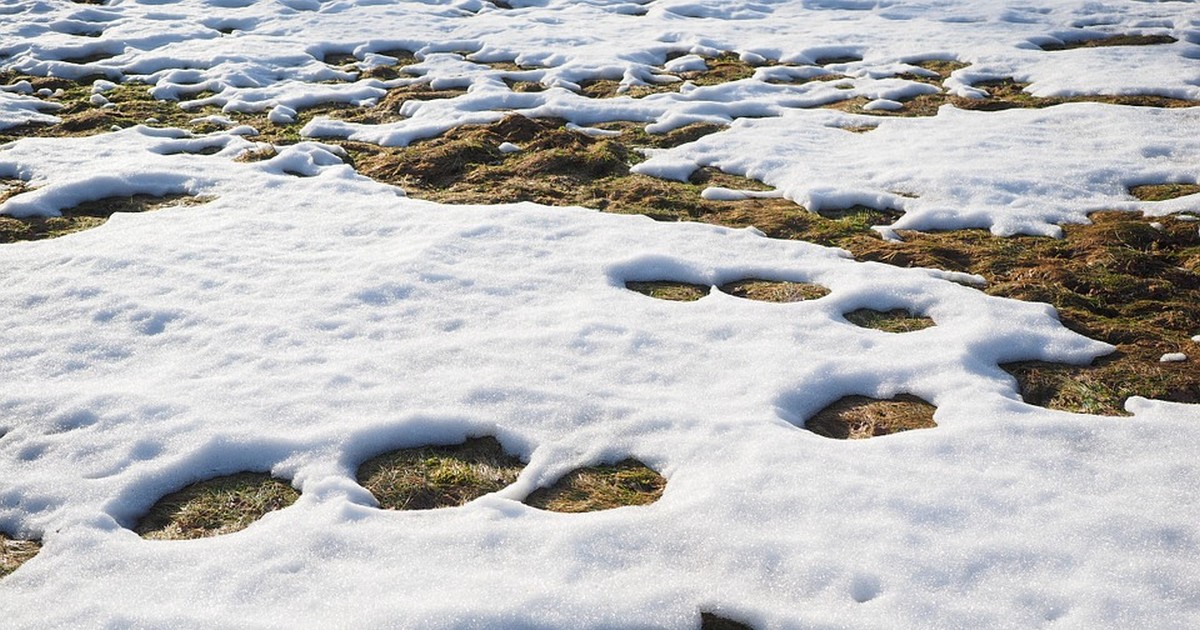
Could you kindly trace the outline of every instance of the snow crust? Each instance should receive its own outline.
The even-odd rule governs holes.
[[[45,539],[41,554],[0,583],[0,613],[7,627],[579,627],[697,627],[702,609],[761,628],[1200,627],[1199,408],[1133,397],[1127,419],[1068,414],[1025,405],[1001,363],[1029,359],[1083,364],[1113,349],[1063,328],[1050,306],[988,297],[975,276],[856,262],[840,251],[738,230],[536,205],[439,206],[356,175],[337,146],[302,141],[259,163],[234,160],[254,148],[256,131],[227,117],[242,111],[267,111],[270,124],[290,124],[301,109],[322,102],[370,103],[406,82],[468,89],[458,98],[405,103],[400,122],[368,126],[318,118],[303,133],[396,145],[514,113],[565,118],[576,132],[603,137],[603,121],[637,121],[654,134],[701,120],[730,129],[648,157],[640,171],[679,180],[704,165],[768,182],[776,191],[706,190],[710,200],[780,194],[816,210],[860,203],[906,211],[894,228],[986,227],[999,234],[1049,234],[1101,207],[1159,214],[1197,209],[1195,196],[1148,204],[1128,197],[1128,184],[1198,180],[1196,111],[1076,104],[1035,111],[969,112],[946,108],[930,119],[890,119],[799,109],[859,96],[881,104],[940,89],[893,76],[928,58],[969,61],[946,85],[964,96],[982,79],[1013,76],[1041,95],[1149,93],[1200,99],[1200,8],[1182,2],[739,0],[509,0],[510,10],[479,0],[380,3],[369,0],[115,0],[106,6],[23,0],[0,7],[0,66],[37,75],[107,77],[94,96],[138,80],[159,97],[224,107],[226,131],[204,136],[140,126],[88,138],[24,139],[0,148],[0,177],[25,180],[32,189],[0,205],[6,216],[52,216],[83,201],[128,194],[194,194],[208,203],[113,218],[100,228],[49,241],[0,246],[0,531]],[[416,513],[383,512],[352,478],[359,462],[391,448],[460,441],[489,434],[530,462],[513,486],[459,508]],[[303,491],[299,502],[229,536],[186,542],[147,542],[126,529],[161,496],[194,481],[245,470],[271,471]],[[669,478],[664,498],[649,506],[578,515],[544,513],[519,502],[575,467],[634,456]],[[815,412],[844,395],[888,396],[910,392],[937,405],[936,427],[853,444],[825,439],[798,428]],[[694,303],[662,302],[625,289],[625,281],[672,280],[713,285],[748,278],[819,282],[831,295],[787,306],[746,301],[716,291]],[[579,82],[606,77],[629,87],[669,80],[724,51],[750,62],[783,61],[740,81],[648,96],[593,99],[578,94]],[[0,90],[0,127],[53,121],[53,104],[20,82]],[[855,327],[842,316],[858,308],[907,309],[937,322],[926,330],[897,335]],[[1046,52],[1037,45],[1121,33],[1172,34],[1174,45]],[[399,48],[417,52],[416,76],[383,81],[360,76]],[[513,93],[503,79],[541,81],[545,92]],[[767,82],[837,72],[849,78],[793,84]],[[355,55],[353,66],[335,67],[320,60],[341,52]],[[817,67],[821,59],[854,56],[864,60]]]

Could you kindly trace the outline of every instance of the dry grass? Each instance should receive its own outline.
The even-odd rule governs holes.
[[[722,292],[738,297],[751,300],[781,303],[786,303],[817,299],[829,294],[829,290],[825,287],[813,283],[778,281],[769,281],[754,279],[748,279],[725,284],[718,287]]]
[[[160,499],[135,527],[135,531],[147,539],[168,540],[192,539],[226,534],[242,530],[269,512],[283,508],[295,502],[299,495],[291,486],[264,473],[239,473],[196,483]]]
[[[1129,193],[1141,201],[1164,201],[1200,193],[1200,185],[1183,183],[1166,183],[1162,184],[1148,184],[1129,187]]]
[[[848,396],[840,399],[805,421],[804,428],[826,437],[840,439],[861,439],[881,436],[914,429],[932,428],[936,426],[933,417],[936,408],[918,397],[903,394],[890,399],[882,400],[859,396]]]
[[[686,302],[699,300],[710,292],[710,287],[704,285],[666,281],[650,281],[648,282],[627,282],[625,286],[630,290],[661,300]]]
[[[521,460],[506,453],[496,438],[484,437],[469,440],[459,445],[422,447],[398,450],[380,455],[365,462],[358,469],[357,476],[359,483],[373,494],[383,509],[402,510],[420,510],[459,506],[486,494],[499,490],[515,481],[524,465]]]
[[[145,212],[169,207],[197,205],[208,202],[210,198],[185,195],[172,195],[159,197],[146,195],[136,195],[129,197],[112,197],[83,203],[75,207],[63,210],[61,217],[49,217],[17,218],[0,215],[0,244],[54,238],[96,227],[105,223],[112,214],[119,212]],[[0,194],[0,202],[6,198]]]
[[[574,470],[548,488],[541,488],[530,494],[525,503],[535,508],[557,512],[578,513],[611,509],[624,506],[646,505],[659,500],[666,485],[666,480],[656,472],[635,459],[627,459],[612,465],[596,466]]]
[[[894,309],[886,312],[869,309],[858,309],[844,314],[843,317],[853,324],[863,327],[894,333],[912,332],[934,326],[935,322],[930,318],[913,314],[904,309]]]
[[[0,579],[14,572],[27,561],[33,558],[41,550],[41,543],[34,541],[12,539],[0,532]]]
[[[1124,34],[1107,37],[1060,43],[1051,43],[1040,45],[1041,49],[1045,51],[1059,51],[1086,48],[1122,46],[1138,46],[1171,44],[1177,42],[1177,39],[1168,35],[1136,35]]]

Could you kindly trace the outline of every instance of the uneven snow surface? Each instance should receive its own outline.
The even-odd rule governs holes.
[[[968,97],[979,80],[1014,76],[1038,95],[1148,94],[1200,100],[1200,7],[1191,2],[757,0],[509,0],[506,10],[480,0],[400,2],[333,0],[112,0],[105,6],[21,0],[0,6],[0,66],[30,74],[143,82],[157,97],[265,113],[282,125],[316,102],[370,103],[411,81],[470,89],[456,98],[407,103],[398,122],[365,126],[321,117],[304,128],[309,140],[258,163],[233,159],[257,146],[248,127],[207,135],[139,126],[87,138],[23,139],[0,148],[0,177],[25,180],[32,189],[0,205],[8,216],[52,216],[83,201],[136,193],[201,195],[206,204],[115,216],[101,227],[61,239],[0,246],[0,532],[44,540],[42,552],[0,584],[0,617],[6,627],[697,628],[704,610],[760,628],[1200,627],[1200,407],[1131,398],[1129,419],[1067,414],[1024,404],[1001,363],[1028,359],[1083,364],[1113,349],[1063,328],[1051,307],[986,296],[973,276],[856,262],[842,251],[723,228],[536,205],[448,206],[419,201],[356,174],[324,136],[399,146],[468,123],[495,121],[512,112],[563,118],[583,134],[610,120],[642,121],[653,134],[699,120],[730,125],[729,129],[651,156],[638,170],[677,179],[704,165],[758,179],[811,209],[862,204],[905,210],[896,227],[1049,234],[1101,207],[1161,214],[1196,209],[1196,196],[1147,204],[1128,196],[1128,185],[1200,177],[1200,112],[1079,103],[1038,110],[976,112],[944,107],[936,117],[887,119],[804,108],[860,95],[882,104],[939,88],[893,77],[930,57],[965,61],[946,86]],[[515,485],[456,509],[382,512],[353,476],[365,458],[397,447],[451,443],[490,434],[529,462]],[[235,534],[193,541],[147,542],[128,529],[159,497],[195,481],[244,470],[271,471],[302,490],[300,501]],[[638,457],[670,482],[657,504],[585,514],[544,513],[520,501],[578,466]],[[908,392],[938,405],[936,428],[852,443],[826,439],[799,428],[810,415],[847,394],[887,397]],[[753,303],[715,291],[694,303],[661,302],[624,288],[627,281],[672,280],[712,285],[748,278],[809,281],[832,289],[826,298],[791,304]],[[574,91],[589,78],[654,84],[727,50],[749,61],[777,60],[750,79],[635,98],[590,99]],[[0,128],[54,120],[55,105],[18,83],[0,90]],[[842,317],[857,308],[906,309],[932,318],[937,326],[899,335],[856,327]],[[1173,35],[1175,44],[1045,52],[1038,45],[1112,34]],[[416,76],[387,80],[357,78],[396,48],[417,51]],[[858,55],[864,60],[833,65],[848,78],[797,84],[767,83],[770,72],[822,73],[815,60]],[[513,93],[504,78],[543,82],[544,92]],[[355,55],[355,71],[321,62],[335,52]]]

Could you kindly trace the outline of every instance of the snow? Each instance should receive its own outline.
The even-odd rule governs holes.
[[[24,0],[0,8],[0,65],[37,76],[102,77],[93,98],[121,83],[142,82],[156,97],[224,107],[212,135],[138,126],[85,138],[25,138],[0,148],[0,177],[24,180],[32,189],[0,205],[9,217],[52,216],[83,201],[138,194],[194,194],[205,204],[114,216],[101,227],[58,239],[0,246],[0,531],[45,540],[42,552],[0,584],[0,611],[8,627],[697,627],[702,609],[758,627],[1192,627],[1200,625],[1199,407],[1131,397],[1122,419],[1052,411],[1024,403],[1001,364],[1028,359],[1083,365],[1113,349],[1062,327],[1052,307],[987,296],[977,276],[853,261],[844,251],[738,230],[536,205],[442,206],[357,175],[329,136],[396,146],[513,113],[564,118],[575,132],[604,137],[603,122],[636,121],[655,134],[699,121],[729,128],[672,149],[650,151],[639,172],[679,180],[705,165],[768,183],[773,191],[706,189],[707,199],[784,196],[814,211],[862,204],[905,212],[885,230],[987,228],[998,234],[1052,234],[1102,208],[1161,215],[1196,209],[1196,195],[1159,203],[1133,200],[1128,185],[1200,178],[1200,113],[1082,103],[1035,110],[976,112],[944,107],[934,118],[890,118],[806,108],[859,96],[882,104],[941,89],[892,76],[924,58],[970,61],[946,85],[965,94],[977,79],[1013,76],[1039,95],[1145,93],[1200,99],[1200,10],[1187,3],[943,0],[939,2],[510,0],[511,10],[480,0],[387,3],[347,0],[116,2],[98,7]],[[528,462],[516,484],[456,509],[383,512],[353,478],[358,462],[394,447],[449,443],[490,434]],[[146,542],[128,529],[159,497],[194,481],[245,470],[270,471],[300,489],[301,500],[235,534],[194,541]],[[577,515],[541,512],[519,501],[576,467],[637,457],[668,477],[666,493],[653,505]],[[256,163],[236,159],[264,147],[236,113],[267,112],[270,124],[291,124],[301,109],[322,102],[369,103],[398,85],[467,88],[456,98],[405,102],[398,122],[368,126],[320,117],[303,128],[309,139]],[[801,430],[810,415],[845,395],[889,396],[910,392],[937,405],[937,427],[849,444]],[[624,288],[627,281],[670,280],[713,286],[748,278],[813,282],[830,288],[828,297],[788,305],[748,301],[716,291],[691,304],[659,301]],[[630,87],[661,82],[721,52],[793,65],[757,68],[753,78],[640,97],[586,98],[574,88],[599,77]],[[17,82],[0,90],[0,128],[55,121],[56,105]],[[1035,44],[1117,33],[1173,34],[1174,45],[1044,52]],[[855,327],[843,315],[858,308],[910,310],[937,325],[902,335]],[[358,76],[398,48],[417,52],[419,74],[385,81]],[[546,85],[544,92],[515,93],[502,81],[514,75]],[[355,71],[321,63],[331,53],[353,53]],[[812,62],[833,57],[862,57],[818,68]]]

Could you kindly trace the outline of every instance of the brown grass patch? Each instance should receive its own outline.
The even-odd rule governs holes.
[[[267,474],[245,472],[202,481],[161,498],[133,529],[144,538],[160,540],[192,539],[227,534],[244,529],[267,513],[286,507],[294,502],[300,495],[290,485]]]
[[[112,197],[83,203],[73,208],[63,210],[61,217],[43,217],[17,218],[0,215],[0,244],[54,238],[100,226],[113,214],[119,212],[145,212],[169,207],[197,205],[208,202],[210,198],[187,195],[171,195],[159,197],[147,195],[135,195],[130,197]],[[0,193],[0,202],[7,197]]]
[[[1129,193],[1138,199],[1144,201],[1164,201],[1200,193],[1200,185],[1181,183],[1165,183],[1163,184],[1150,184],[1133,186],[1129,188]]]
[[[934,326],[935,322],[931,318],[914,314],[904,309],[893,309],[885,312],[871,309],[858,309],[842,315],[847,320],[857,326],[894,333],[902,333],[920,330]]]
[[[883,400],[859,396],[843,397],[805,421],[804,428],[825,437],[840,439],[861,439],[892,434],[903,431],[936,427],[933,417],[936,408],[924,400],[908,394],[902,394],[890,399]]]
[[[1179,40],[1169,35],[1139,35],[1123,34],[1109,37],[1082,40],[1060,43],[1049,43],[1039,46],[1042,50],[1050,52],[1087,48],[1122,46],[1138,46],[1172,44]]]
[[[704,285],[667,281],[645,281],[641,282],[633,281],[625,284],[627,289],[658,299],[670,301],[696,301],[709,294],[711,288]]]
[[[500,490],[515,481],[524,465],[521,460],[506,453],[494,437],[472,438],[461,444],[445,446],[429,446],[397,450],[377,456],[363,463],[356,472],[359,483],[374,495],[382,509],[399,510],[420,510],[459,506],[484,495]]]
[[[41,550],[41,544],[37,541],[13,539],[0,532],[0,579],[14,572],[27,561],[33,558]]]
[[[646,505],[659,500],[667,481],[655,471],[635,459],[627,459],[612,465],[605,465],[583,468],[572,471],[549,488],[538,488],[524,502],[535,508],[557,512],[578,513],[611,509],[624,506]]]
[[[830,293],[829,289],[817,284],[801,282],[771,281],[752,279],[746,279],[722,285],[718,288],[723,292],[733,296],[751,300],[781,303],[787,303],[818,299]]]

